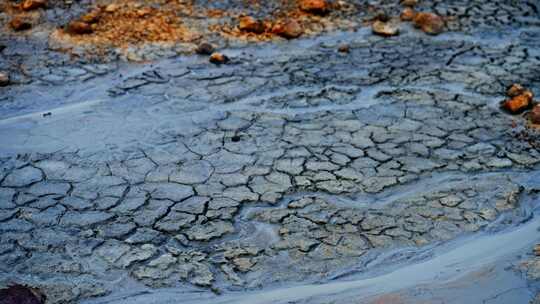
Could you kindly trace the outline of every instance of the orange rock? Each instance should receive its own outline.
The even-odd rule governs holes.
[[[512,84],[507,90],[507,96],[510,97],[515,97],[524,93],[526,90],[522,85],[518,84]]]
[[[91,25],[87,23],[79,21],[72,21],[68,24],[67,29],[67,31],[72,34],[89,34],[93,32]]]
[[[395,24],[391,22],[384,22],[377,20],[372,25],[372,30],[375,34],[386,37],[398,35],[399,33],[399,27]]]
[[[105,11],[109,13],[112,13],[117,11],[120,7],[118,4],[113,4],[115,3],[111,4],[110,4],[105,7]]]
[[[228,62],[229,60],[230,59],[226,56],[220,53],[216,53],[218,52],[211,54],[210,58],[209,59],[210,62],[216,64],[223,64]]]
[[[418,4],[418,0],[402,0],[401,3],[401,5],[405,6],[412,7],[416,6]]]
[[[524,111],[525,110],[530,107],[532,102],[533,96],[532,92],[527,90],[528,91],[526,91],[520,95],[511,98],[503,102],[502,107],[512,114],[517,114]]]
[[[100,17],[101,11],[102,10],[96,9],[95,9],[90,12],[80,17],[80,21],[91,24],[94,23],[98,22]]]
[[[419,28],[423,31],[428,34],[435,35],[442,33],[444,29],[444,20],[439,16],[432,13],[420,12],[415,15],[413,22],[415,27]]]
[[[136,12],[138,17],[144,17],[150,14],[152,11],[149,7],[145,7],[145,8],[138,9]]]
[[[328,12],[329,8],[329,7],[328,3],[324,0],[300,0],[299,6],[301,10],[302,10],[306,12],[317,14],[324,14]]]
[[[255,19],[252,17],[248,16],[244,16],[239,19],[239,24],[238,28],[243,31],[248,32],[252,32],[258,34],[265,32],[265,28],[264,23],[260,21]]]
[[[9,23],[11,28],[15,31],[22,31],[30,29],[32,26],[30,22],[25,19],[21,17],[14,17]]]
[[[21,3],[20,8],[25,11],[36,10],[34,9],[43,8],[46,6],[46,1],[44,0],[26,0]]]
[[[406,7],[402,12],[400,16],[400,19],[403,21],[409,21],[413,20],[416,14],[416,13],[412,8]]]
[[[540,104],[538,104],[534,106],[530,113],[530,119],[533,124],[540,124]],[[540,244],[537,244],[535,247],[535,254],[538,256],[540,256]]]
[[[278,35],[287,39],[292,39],[297,38],[303,34],[303,30],[301,26],[297,21],[293,20],[290,20],[284,23],[279,23],[275,25],[272,29],[272,32],[277,35]]]

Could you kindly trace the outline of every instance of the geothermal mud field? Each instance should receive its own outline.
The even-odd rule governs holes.
[[[510,86],[517,83],[540,96],[540,4],[536,1],[420,1],[413,10],[443,15],[444,29],[434,34],[399,18],[409,1],[330,1],[324,10],[301,9],[295,1],[51,1],[34,5],[2,0],[0,14],[0,283],[0,290],[16,283],[39,289],[50,303],[110,304],[221,303],[332,303],[385,304],[416,303],[540,303],[540,248],[533,249],[540,240],[540,128],[534,124],[534,110],[513,115],[499,108]],[[196,49],[206,41],[229,60],[209,62],[209,53]],[[374,21],[399,29],[399,33],[373,33]],[[239,26],[237,22],[247,15],[261,22]]]

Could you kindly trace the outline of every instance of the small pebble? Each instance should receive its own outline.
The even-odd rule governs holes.
[[[214,51],[215,48],[210,44],[208,43],[202,43],[197,47],[196,52],[197,54],[204,55],[211,55]]]
[[[210,62],[216,64],[224,64],[228,62],[229,60],[229,59],[226,55],[219,53],[216,52],[212,54],[209,59]]]
[[[8,73],[6,72],[0,72],[0,86],[6,86],[10,84],[10,78]]]
[[[386,37],[394,36],[399,34],[399,29],[398,25],[390,22],[383,22],[378,20],[374,22],[372,26],[372,30],[375,34]]]
[[[342,44],[338,47],[338,51],[342,53],[349,53],[350,51],[350,46],[347,44]]]

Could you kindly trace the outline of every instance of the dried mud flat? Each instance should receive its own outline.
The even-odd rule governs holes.
[[[0,38],[0,69],[9,75],[9,84],[0,88],[0,289],[16,283],[40,289],[47,297],[47,303],[443,303],[538,303],[540,260],[532,251],[539,239],[540,133],[528,114],[510,115],[498,107],[510,84],[519,83],[540,96],[540,5],[529,1],[420,1],[415,9],[444,16],[444,33],[430,36],[407,22],[399,22],[399,35],[387,37],[372,34],[371,22],[384,10],[394,21],[405,7],[395,1],[337,1],[323,14],[302,11],[288,1],[147,2],[149,9],[134,1],[103,2],[48,2],[47,7],[25,12],[4,1],[0,19],[6,22],[18,14],[30,19],[31,29],[17,32],[5,27]],[[84,35],[70,35],[64,26],[96,9],[103,15]],[[298,19],[304,33],[296,39],[285,39],[274,33],[275,22]],[[193,50],[207,40],[230,59],[226,64],[213,64]],[[237,28],[239,18],[246,15],[263,20],[264,31],[247,33]],[[129,22],[145,17],[148,24],[137,24],[119,40],[118,33],[129,29]],[[168,25],[167,36],[159,30]]]

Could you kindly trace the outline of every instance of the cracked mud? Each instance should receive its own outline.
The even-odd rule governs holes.
[[[16,283],[42,288],[51,303],[71,303],[114,294],[120,289],[184,288],[219,293],[259,290],[289,284],[324,282],[378,269],[367,265],[377,257],[399,249],[423,250],[465,238],[514,227],[535,217],[534,202],[538,203],[540,150],[540,135],[523,116],[510,116],[498,108],[508,86],[520,82],[540,96],[540,7],[532,1],[517,1],[515,6],[501,1],[422,1],[418,8],[448,17],[445,34],[433,37],[402,23],[400,35],[389,38],[375,36],[365,26],[349,32],[313,31],[325,34],[296,40],[259,43],[240,42],[224,34],[213,40],[231,60],[227,65],[212,65],[205,56],[179,55],[169,47],[132,48],[135,57],[153,62],[134,64],[110,59],[98,61],[49,50],[48,39],[39,26],[25,36],[11,34],[1,38],[0,69],[10,72],[11,84],[0,89],[0,286]],[[528,275],[529,289],[511,299],[532,299],[538,288],[540,263],[528,255],[520,270]],[[420,297],[412,294],[390,294],[372,303],[408,303]],[[60,22],[60,13],[68,10],[55,2],[46,15],[46,25]],[[389,1],[375,1],[390,14],[398,15],[403,6]],[[212,9],[243,6],[238,0],[220,4],[197,4]],[[505,303],[504,297],[491,295],[483,303]],[[354,15],[358,24],[371,13],[367,10]],[[74,16],[90,7],[76,4]],[[259,15],[271,10],[269,3],[259,8]],[[352,1],[355,8],[364,8],[362,1]],[[347,52],[337,52],[347,42]],[[399,265],[398,257],[387,262]]]

